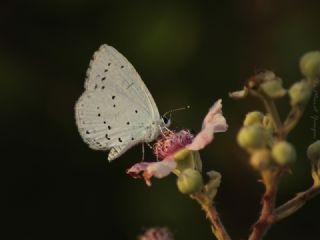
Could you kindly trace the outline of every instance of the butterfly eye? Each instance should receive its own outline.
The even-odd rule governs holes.
[[[171,122],[170,118],[163,116],[162,118],[165,125],[168,126],[172,123]]]

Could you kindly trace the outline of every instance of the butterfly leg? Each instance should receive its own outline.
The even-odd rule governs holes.
[[[144,143],[142,143],[142,163],[144,161],[145,151],[144,147]]]
[[[165,127],[164,128],[165,130],[171,132],[169,133],[173,133],[174,132],[169,129],[170,128]]]

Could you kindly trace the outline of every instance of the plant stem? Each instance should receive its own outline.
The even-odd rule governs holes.
[[[304,112],[304,107],[296,106],[292,108],[286,119],[284,123],[283,131],[286,136],[297,124],[302,116]]]
[[[278,188],[278,184],[281,176],[282,170],[278,169],[274,169],[276,170],[268,170],[264,172],[262,172],[263,181],[265,185],[265,192],[262,199],[262,208],[260,216],[256,223],[254,224],[252,232],[249,237],[249,240],[258,240],[263,239],[264,236],[267,232],[271,226],[271,224],[268,220],[270,216],[273,212],[275,206],[276,196]]]
[[[231,239],[224,227],[222,222],[216,209],[213,204],[208,198],[206,195],[201,192],[197,192],[199,193],[192,194],[191,197],[197,201],[201,206],[203,210],[206,214],[212,225],[212,230],[214,234],[218,240],[231,240]]]
[[[304,192],[298,194],[292,199],[282,205],[274,210],[273,214],[268,217],[268,221],[271,225],[289,216],[294,213],[299,209],[309,200],[319,194],[320,194],[320,185],[313,185],[313,186]]]

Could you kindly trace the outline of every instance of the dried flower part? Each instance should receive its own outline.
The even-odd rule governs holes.
[[[309,100],[312,94],[312,92],[313,88],[311,84],[305,81],[301,81],[293,84],[289,90],[289,94],[291,99],[290,104],[291,102],[291,106],[301,105],[305,105]]]
[[[219,172],[215,171],[210,171],[206,173],[208,175],[210,179],[209,180],[204,187],[204,190],[206,194],[211,201],[213,201],[218,191],[218,189],[221,183],[221,175]]]
[[[173,236],[169,229],[168,228],[164,228],[156,227],[155,228],[151,228],[145,231],[142,235],[138,236],[138,240],[174,240]]]
[[[296,151],[293,145],[289,143],[286,141],[280,141],[273,146],[272,151],[272,155],[276,163],[280,164],[278,165],[285,166],[291,164],[296,161]]]
[[[248,94],[249,92],[247,88],[245,88],[242,90],[231,92],[229,93],[229,97],[230,97],[234,99],[240,99],[245,98]]]
[[[263,83],[261,86],[261,88],[265,94],[272,98],[278,98],[283,97],[286,93],[287,91],[282,87],[282,83],[281,79],[276,79],[278,80],[275,80]]]
[[[320,76],[320,52],[318,51],[312,51],[303,55],[300,60],[300,69],[303,75],[307,77],[312,79],[317,78]]]
[[[274,72],[267,70],[263,71],[261,71],[261,72],[248,79],[247,84],[246,82],[246,87],[253,90],[258,91],[258,90],[263,92],[268,96],[272,98],[278,98],[283,96],[286,94],[286,90],[282,87],[282,80],[274,74]]]
[[[180,132],[176,133],[172,131],[167,130],[163,132],[163,133],[159,140],[153,145],[154,153],[159,159],[163,159],[173,154],[179,150],[180,149],[185,147],[186,145],[191,144],[194,137],[189,130],[181,130]]]

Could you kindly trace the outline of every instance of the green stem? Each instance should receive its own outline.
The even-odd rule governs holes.
[[[204,193],[200,192],[197,193],[193,194],[192,193],[191,198],[195,199],[201,206],[203,210],[206,214],[212,225],[212,230],[214,234],[218,240],[231,240],[231,239],[223,225],[223,224],[216,209],[213,204]]]
[[[288,135],[289,132],[296,126],[303,114],[305,108],[300,106],[296,106],[292,108],[286,119],[284,123],[284,130],[283,128],[284,135]]]
[[[307,201],[319,194],[320,194],[320,185],[313,185],[313,186],[304,192],[298,194],[292,199],[287,202],[274,210],[273,214],[268,217],[268,220],[269,224],[273,224],[291,215],[301,208]]]
[[[268,220],[270,216],[273,213],[275,205],[278,187],[279,179],[280,181],[282,171],[280,169],[276,169],[274,170],[273,170],[262,172],[263,181],[265,185],[266,189],[262,199],[262,208],[260,216],[256,223],[254,224],[253,229],[249,237],[249,240],[262,240],[265,235],[270,228],[271,224]]]

